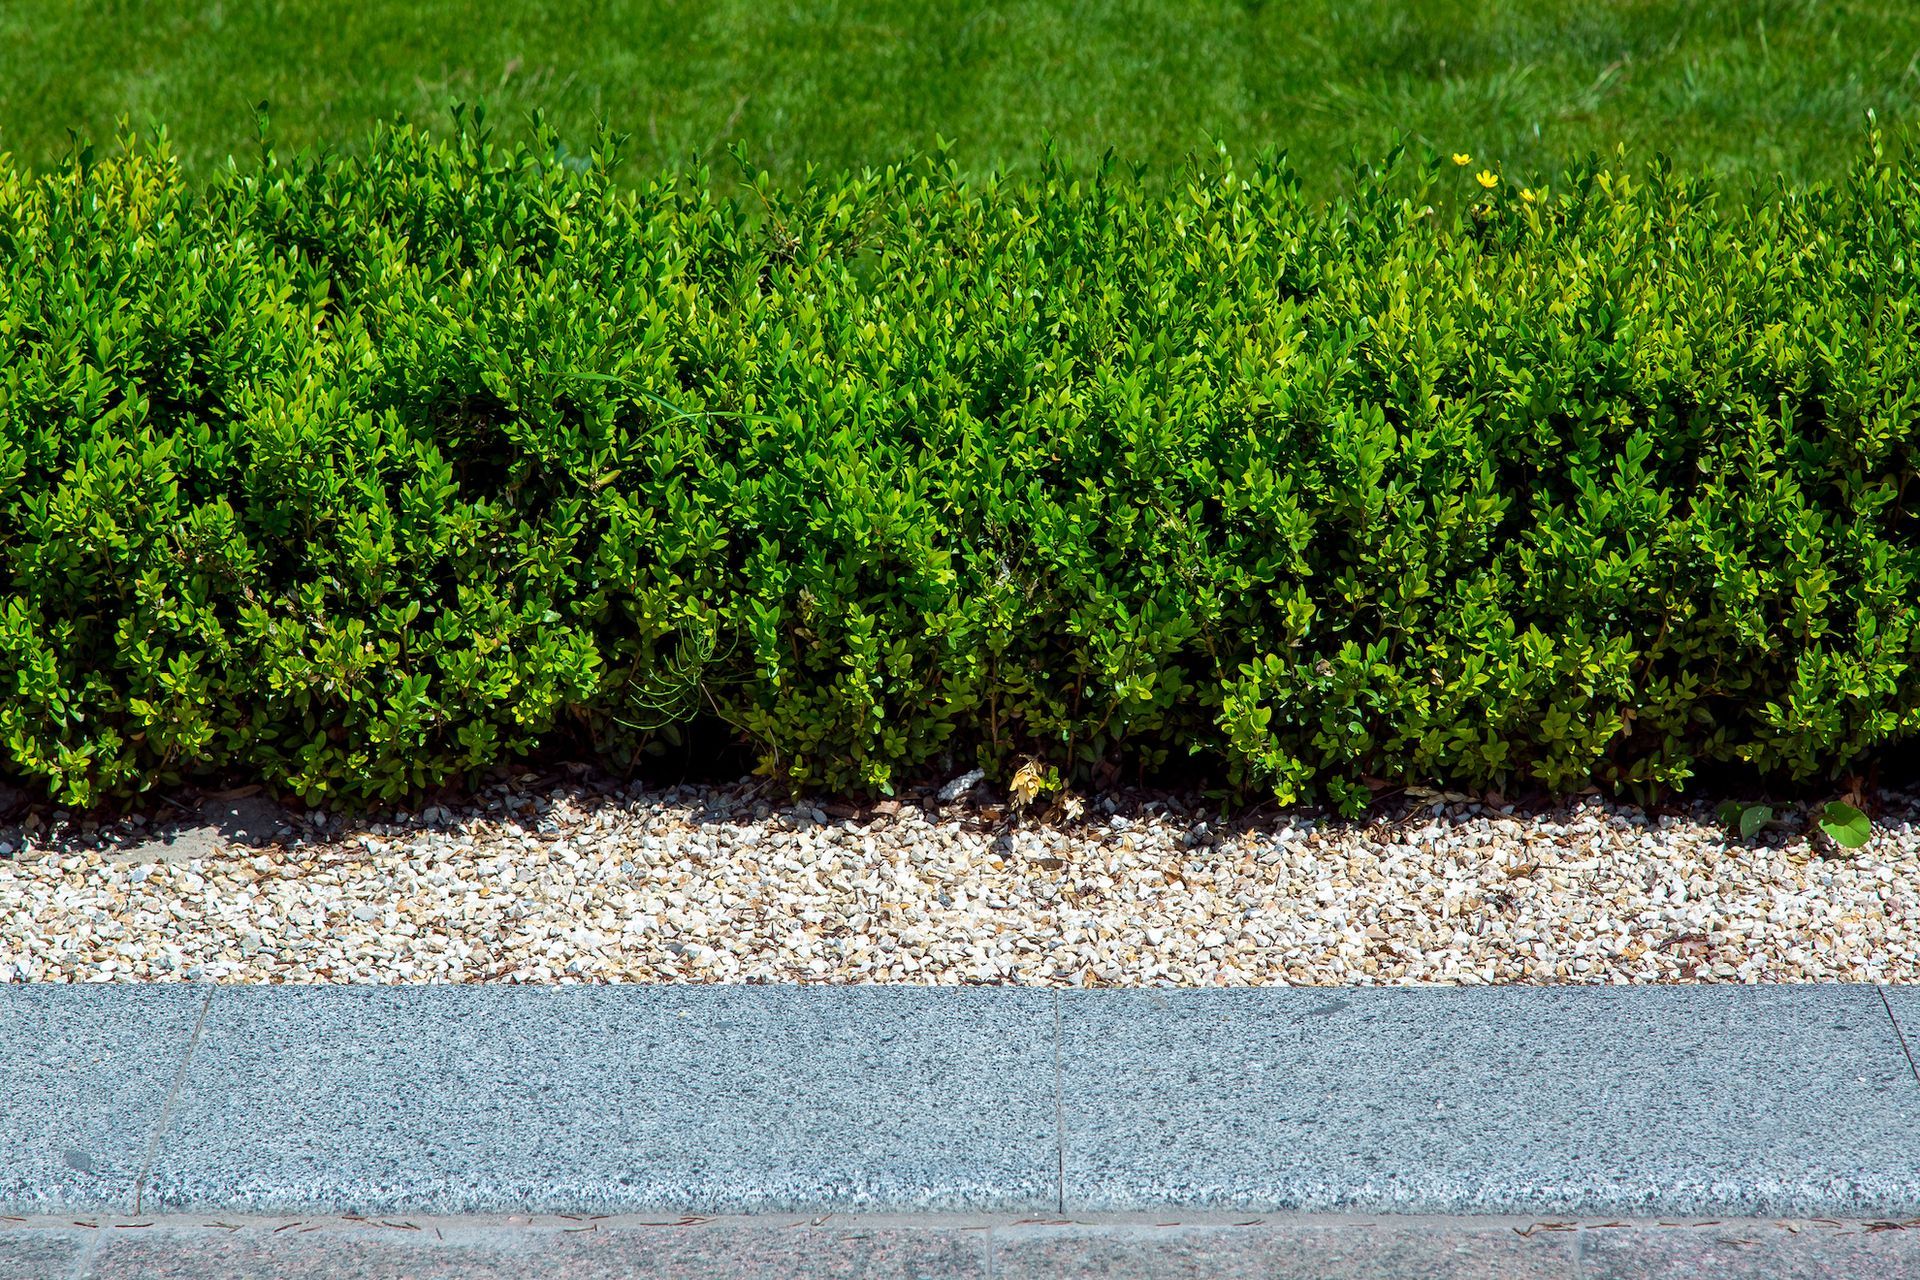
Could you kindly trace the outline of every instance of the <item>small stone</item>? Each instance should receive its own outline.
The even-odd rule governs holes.
[[[958,776],[947,783],[937,792],[939,801],[943,803],[954,803],[985,779],[984,771],[980,769],[973,769]]]
[[[1876,797],[1874,844],[1842,860],[1809,844],[1804,824],[1783,827],[1774,846],[1730,848],[1708,808],[1647,823],[1631,807],[1586,799],[1528,817],[1452,802],[1368,826],[1291,813],[1225,829],[1176,803],[1091,798],[1094,825],[1050,825],[1034,813],[1002,831],[976,810],[944,819],[914,804],[852,812],[805,803],[776,814],[751,788],[588,789],[571,782],[513,798],[517,820],[490,794],[468,805],[428,805],[419,821],[337,819],[310,843],[261,851],[215,841],[129,844],[105,859],[77,831],[58,831],[0,872],[0,977],[31,981],[211,980],[230,982],[718,981],[1007,983],[1060,986],[1560,982],[1920,981],[1920,805],[1904,795]]]

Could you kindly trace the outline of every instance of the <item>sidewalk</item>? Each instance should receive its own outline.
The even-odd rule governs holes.
[[[1920,1232],[1881,1224],[1798,1222],[1545,1222],[1520,1218],[1221,1218],[1181,1214],[1053,1221],[981,1216],[636,1219],[416,1218],[156,1219],[0,1222],[0,1275],[12,1280],[608,1280],[642,1277],[678,1280],[907,1280],[1015,1280],[1091,1276],[1128,1280],[1738,1280],[1785,1277],[1894,1280],[1920,1274]]]
[[[213,1251],[260,1248],[271,1234],[206,1227],[208,1218],[459,1215],[782,1215],[779,1229],[823,1215],[912,1214],[911,1240],[947,1239],[933,1214],[997,1215],[997,1239],[1025,1219],[1096,1221],[1015,1236],[1040,1251],[1142,1247],[1139,1227],[1098,1215],[1185,1222],[1214,1215],[1198,1246],[1258,1253],[1292,1237],[1218,1234],[1266,1214],[1339,1213],[1336,1230],[1358,1229],[1366,1215],[1445,1215],[1472,1238],[1529,1239],[1480,1215],[1586,1222],[1594,1245],[1680,1228],[1599,1228],[1607,1220],[1794,1219],[1851,1223],[1796,1234],[1762,1224],[1774,1249],[1808,1248],[1814,1236],[1906,1260],[1888,1275],[1920,1273],[1908,1233],[1860,1226],[1920,1218],[1920,1084],[1903,1042],[1920,1044],[1920,992],[1864,986],[1415,989],[1055,992],[996,988],[0,986],[0,1211],[17,1218],[5,1239],[58,1246],[72,1232],[186,1241]],[[156,1220],[156,1228],[49,1224]],[[633,1228],[637,1249],[663,1228]]]

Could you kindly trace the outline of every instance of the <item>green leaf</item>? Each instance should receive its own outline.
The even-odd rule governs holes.
[[[1746,807],[1740,812],[1738,829],[1742,839],[1751,839],[1773,819],[1774,811],[1770,805],[1760,804]]]
[[[1818,823],[1819,828],[1841,848],[1857,849],[1868,843],[1872,833],[1870,820],[1864,813],[1850,805],[1836,801],[1826,806]]]

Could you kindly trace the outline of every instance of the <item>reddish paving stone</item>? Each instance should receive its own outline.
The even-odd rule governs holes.
[[[712,1225],[560,1229],[447,1229],[427,1225],[417,1232],[357,1224],[279,1230],[254,1228],[233,1232],[198,1230],[116,1235],[103,1240],[87,1280],[470,1280],[628,1280],[633,1277],[695,1280],[986,1280],[985,1233],[932,1229],[815,1229],[802,1222],[796,1225]]]
[[[67,1280],[76,1274],[80,1259],[86,1247],[86,1238],[76,1231],[54,1232],[30,1229],[0,1230],[0,1280]]]
[[[1863,1224],[1825,1225],[1814,1223],[1782,1224],[1749,1222],[1684,1228],[1641,1227],[1588,1229],[1581,1240],[1582,1280],[1909,1280],[1920,1275],[1920,1230],[1868,1230]]]
[[[0,1226],[0,1280],[815,1280],[1020,1280],[1088,1276],[1120,1280],[1657,1280],[1899,1280],[1920,1275],[1920,1230],[1868,1231],[1866,1224],[1742,1222],[1664,1226],[1651,1223],[1528,1231],[1524,1220],[1451,1219],[1299,1220],[1235,1226],[1222,1222],[1159,1226],[1137,1220],[1039,1224],[1004,1218],[935,1218],[926,1219],[727,1219],[670,1225],[621,1220],[572,1227],[499,1218],[421,1220],[418,1231],[338,1219],[284,1222],[249,1220],[232,1229],[176,1218],[137,1228],[111,1221],[86,1229],[47,1219],[30,1226]]]
[[[827,1226],[810,1231],[808,1269],[796,1274],[828,1280],[942,1280],[988,1280],[993,1274],[988,1261],[992,1233],[985,1229],[864,1228]]]
[[[1406,1225],[1201,1227],[1193,1228],[1045,1227],[1013,1230],[997,1237],[993,1270],[996,1280],[1039,1280],[1043,1277],[1101,1276],[1114,1280],[1387,1280],[1575,1280],[1574,1232],[1544,1232],[1523,1236],[1506,1226]]]

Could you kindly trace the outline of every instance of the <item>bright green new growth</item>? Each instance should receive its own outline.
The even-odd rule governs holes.
[[[528,149],[383,131],[359,158],[276,158],[190,186],[162,146],[38,175],[0,165],[0,766],[74,803],[231,770],[311,798],[399,795],[565,739],[618,763],[699,721],[750,742],[768,769],[802,786],[880,790],[951,760],[1101,779],[1191,753],[1220,779],[1280,796],[1364,805],[1370,779],[1558,787],[1678,787],[1704,762],[1741,762],[1787,780],[1836,774],[1920,727],[1920,518],[1915,517],[1919,162],[1872,145],[1844,184],[1725,204],[1684,173],[1580,167],[1545,191],[1476,184],[1473,167],[1402,158],[1358,175],[1351,200],[1317,206],[1280,162],[1206,157],[1161,195],[1119,171],[968,183],[944,157],[874,173],[718,193],[704,175],[618,187],[603,148],[576,164],[547,137]]]
[[[1835,801],[1825,806],[1818,824],[1821,830],[1840,847],[1851,850],[1863,847],[1871,838],[1871,823],[1867,816],[1858,809],[1843,802]]]

